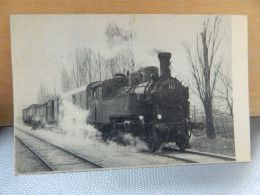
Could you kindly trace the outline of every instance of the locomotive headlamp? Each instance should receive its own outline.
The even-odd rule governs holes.
[[[157,117],[159,120],[162,119],[162,115],[160,114],[158,114]]]
[[[139,119],[142,120],[144,119],[144,116],[140,115],[139,114]]]

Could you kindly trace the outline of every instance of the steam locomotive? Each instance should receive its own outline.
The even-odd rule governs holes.
[[[198,129],[202,130],[205,128],[204,123],[190,122],[189,97],[189,91],[188,87],[183,86],[181,82],[171,76],[170,63],[171,53],[164,52],[158,54],[160,65],[160,77],[158,68],[154,66],[145,67],[126,75],[122,74],[117,74],[112,78],[107,80],[91,83],[88,85],[70,93],[72,103],[81,108],[89,110],[89,115],[86,122],[95,126],[102,134],[104,139],[113,139],[118,137],[123,133],[129,133],[140,138],[145,141],[150,152],[154,152],[158,150],[163,143],[175,142],[181,151],[191,147],[189,141],[192,129]],[[32,125],[34,130],[41,124],[47,124],[58,123],[60,115],[60,110],[62,99],[60,96],[40,105],[34,104],[23,110],[23,119],[24,123]],[[36,115],[41,122],[34,121]]]

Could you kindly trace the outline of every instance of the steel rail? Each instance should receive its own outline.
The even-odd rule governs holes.
[[[211,157],[219,159],[231,161],[235,161],[237,159],[227,156],[221,155],[209,153],[197,151],[191,150],[187,150],[183,151],[183,152],[178,149],[170,147],[165,147],[162,149],[169,150],[177,152],[182,153],[199,154],[198,155]]]
[[[46,161],[38,154],[36,154],[38,153],[34,151],[30,146],[25,143],[19,138],[16,136],[14,137],[23,145],[27,148],[28,148],[28,150],[34,154],[38,159],[52,171],[55,171],[55,169]]]
[[[83,157],[76,153],[68,150],[68,149],[63,148],[47,141],[43,139],[29,133],[17,127],[15,127],[19,130],[37,139],[41,140],[41,141],[51,145],[61,150],[74,156],[77,158],[78,158],[95,166],[99,168],[105,168],[103,167],[102,166],[97,164],[97,163],[91,161],[84,157]]]
[[[155,155],[161,156],[174,159],[177,160],[182,161],[186,163],[199,163],[199,162],[183,158],[173,156],[165,154],[160,152],[158,153],[159,152],[153,153],[151,153],[147,151],[143,151],[150,154]]]
[[[154,154],[166,157],[171,158],[182,161],[188,163],[199,163],[199,162],[187,159],[173,156],[161,153],[156,153]]]

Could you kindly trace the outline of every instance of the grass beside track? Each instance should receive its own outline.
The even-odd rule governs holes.
[[[234,145],[234,140],[233,135],[220,134],[216,134],[216,139],[208,139],[206,136],[205,130],[203,134],[203,132],[196,132],[198,136],[199,137],[192,136],[190,143],[192,147],[191,149],[194,150],[211,153],[229,156],[235,156]]]

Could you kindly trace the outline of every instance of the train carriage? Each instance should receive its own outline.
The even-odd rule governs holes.
[[[38,104],[34,104],[25,109],[23,109],[22,114],[23,112],[23,117],[22,117],[25,124],[26,124],[30,125],[32,121],[33,116],[35,116],[37,112],[37,110]]]
[[[27,116],[26,109],[23,109],[22,112],[22,119],[25,124],[27,124]]]
[[[48,124],[55,124],[53,123],[57,124],[58,123],[59,107],[59,98],[55,98],[50,100],[46,103],[46,120]]]
[[[85,90],[79,92],[72,95],[72,100],[73,104],[74,104],[80,108],[85,109],[83,110],[87,109],[87,102],[86,87]]]

